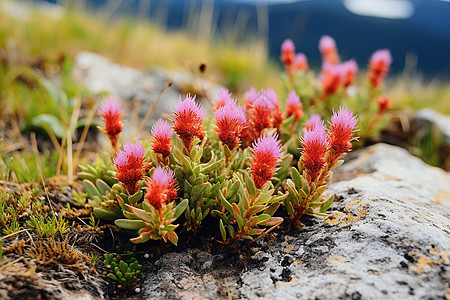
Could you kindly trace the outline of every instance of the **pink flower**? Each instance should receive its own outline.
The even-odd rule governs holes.
[[[322,170],[325,163],[325,155],[328,149],[328,142],[327,138],[326,129],[323,122],[319,122],[310,130],[303,129],[303,137],[300,137],[301,143],[302,143],[301,160],[305,169],[306,177],[309,182],[315,182],[319,175]]]
[[[286,103],[286,112],[288,116],[292,116],[293,114],[295,121],[296,121],[302,117],[303,116],[302,105],[302,104],[299,97],[296,93],[295,91],[290,91]]]
[[[294,63],[293,63],[295,71],[301,71],[305,72],[309,69],[307,57],[302,53],[300,53],[295,55]]]
[[[155,125],[153,125],[152,130],[153,141],[152,142],[152,148],[155,153],[162,154],[163,157],[167,157],[171,152],[171,142],[172,132],[170,126],[166,123],[168,122],[163,120],[159,119]]]
[[[151,204],[153,207],[161,212],[166,202],[173,200],[177,198],[177,193],[176,182],[173,177],[174,173],[171,169],[168,171],[160,166],[158,166],[154,171],[151,179],[147,179],[147,185],[145,197],[149,204]]]
[[[371,58],[369,64],[369,69],[368,76],[371,83],[372,88],[375,88],[381,84],[384,78],[388,72],[392,61],[392,57],[390,51],[386,49],[382,49],[384,50],[379,50],[374,53]]]
[[[277,134],[270,136],[260,136],[257,140],[253,145],[252,151],[253,153],[251,169],[251,175],[256,187],[261,190],[265,183],[271,179],[277,170],[277,166],[282,155],[281,150],[280,142]]]
[[[124,143],[124,151],[118,151],[116,156],[113,161],[117,168],[117,178],[123,185],[130,195],[135,194],[139,189],[139,184],[142,179],[144,171],[143,165],[144,161],[145,150],[142,144],[141,145],[138,139],[135,145],[131,141]]]
[[[102,116],[105,124],[105,131],[110,140],[112,145],[115,150],[117,150],[117,143],[119,136],[122,131],[123,127],[122,116],[122,110],[119,103],[112,99],[113,98],[109,98],[102,103],[100,110]]]
[[[322,68],[322,72],[319,78],[323,88],[323,92],[322,97],[324,99],[333,94],[337,91],[343,82],[343,72],[342,68],[338,65],[334,65],[329,63],[324,63]]]
[[[241,134],[246,122],[246,118],[244,109],[233,104],[229,104],[218,109],[214,114],[217,122],[217,129],[216,129],[219,140],[224,144],[227,145],[230,150],[234,149],[239,143]]]
[[[340,156],[351,149],[351,141],[357,139],[353,137],[353,135],[356,129],[357,120],[352,111],[344,107],[340,107],[339,112],[333,112],[331,119],[329,135],[330,147],[334,152],[335,154]]]
[[[358,66],[356,62],[352,59],[341,64],[342,71],[343,75],[343,83],[344,87],[346,87],[350,86],[354,82],[358,68]]]
[[[220,89],[219,92],[218,97],[216,100],[216,104],[215,108],[216,110],[231,103],[233,103],[236,101],[231,98],[231,93],[226,89]]]
[[[202,139],[205,137],[205,128],[203,125],[203,121],[205,118],[203,110],[200,105],[196,103],[195,96],[191,98],[188,94],[183,101],[180,96],[179,100],[176,106],[175,117],[173,120],[173,128],[182,141],[188,151],[191,149],[191,144],[195,137]]]
[[[292,40],[291,39],[287,39],[282,43],[281,48],[281,54],[280,59],[284,65],[290,65],[293,63],[295,56],[295,46]]]
[[[322,55],[323,62],[327,62],[331,64],[335,64],[339,63],[339,58],[335,41],[332,37],[325,35],[320,39],[319,44],[319,49]]]
[[[312,114],[311,116],[305,124],[305,128],[302,129],[305,130],[312,130],[318,125],[323,124],[323,122],[320,118],[320,116],[316,114]]]
[[[244,100],[246,104],[249,103],[253,103],[253,102],[256,97],[258,93],[255,87],[251,87],[248,91],[244,93]]]

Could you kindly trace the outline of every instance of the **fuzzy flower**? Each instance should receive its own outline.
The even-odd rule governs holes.
[[[339,58],[335,41],[331,36],[325,35],[326,36],[322,36],[319,42],[319,49],[322,55],[323,62],[326,62],[331,64],[335,64],[339,63]]]
[[[147,185],[145,197],[148,202],[156,209],[161,212],[163,208],[165,203],[175,199],[177,197],[177,193],[176,182],[173,177],[174,174],[172,170],[167,171],[162,166],[158,166],[154,171],[151,179],[146,180]]]
[[[295,57],[293,65],[295,70],[297,71],[301,71],[305,72],[308,71],[309,67],[307,58],[304,53],[299,53],[295,55]]]
[[[356,75],[358,68],[358,66],[355,60],[351,59],[351,60],[345,62],[341,64],[342,71],[343,77],[343,86],[346,88],[351,85],[352,85],[355,80]]]
[[[374,53],[371,57],[369,64],[369,70],[368,75],[372,88],[375,88],[379,86],[388,72],[392,61],[392,57],[390,51],[386,49],[382,49],[384,50],[379,50]]]
[[[379,96],[376,100],[376,101],[378,105],[378,109],[377,114],[383,114],[385,111],[390,109],[391,108],[391,104],[389,98],[385,96]]]
[[[336,155],[341,155],[350,150],[352,146],[351,141],[357,139],[352,136],[356,129],[357,120],[352,111],[340,106],[339,112],[333,112],[331,119],[329,135],[330,147]]]
[[[246,122],[246,118],[245,113],[243,108],[238,106],[234,104],[230,104],[220,108],[215,111],[215,116],[217,123],[216,122],[217,127],[216,131],[219,139],[223,144],[227,145],[230,150],[234,149],[238,145],[240,141],[241,133],[244,128]]]
[[[313,129],[318,125],[324,124],[323,123],[323,122],[320,117],[320,116],[316,114],[312,114],[310,118],[306,122],[303,130],[308,130],[308,131]]]
[[[277,169],[278,164],[282,154],[281,151],[280,141],[278,139],[278,135],[277,134],[270,136],[263,136],[259,137],[253,145],[252,151],[253,153],[251,169],[251,174],[252,178],[255,183],[256,188],[261,189],[265,183],[271,179],[275,173]]]
[[[323,88],[323,92],[322,97],[324,99],[333,94],[338,90],[342,83],[343,79],[343,74],[342,69],[339,65],[335,65],[328,63],[324,63],[321,74],[319,78]]]
[[[290,65],[294,62],[295,56],[295,46],[292,40],[291,39],[287,39],[282,43],[281,48],[281,54],[280,59],[284,65]]]
[[[305,169],[307,180],[310,182],[315,182],[319,175],[322,170],[325,163],[325,155],[328,149],[328,142],[327,138],[326,129],[323,122],[319,122],[313,129],[309,130],[303,130],[303,137],[300,137],[301,142],[302,146],[301,156],[301,160]]]
[[[167,157],[171,152],[171,143],[172,131],[170,127],[167,123],[167,121],[159,119],[155,125],[153,125],[151,133],[153,137],[152,146],[153,151],[156,153],[162,154],[163,157]]]
[[[295,91],[290,91],[286,102],[286,112],[288,116],[292,116],[293,114],[295,121],[296,121],[301,118],[304,114],[302,110],[302,104],[299,97],[296,93]]]
[[[218,98],[216,99],[216,103],[215,110],[219,109],[219,108],[235,102],[236,101],[231,98],[231,93],[226,89],[220,89],[218,94]]]
[[[255,87],[251,87],[248,91],[244,93],[244,101],[246,105],[249,104],[253,103],[253,102],[256,97],[258,93]]]
[[[176,106],[175,117],[172,121],[174,122],[173,128],[176,133],[180,138],[188,151],[191,149],[191,144],[195,137],[202,139],[205,137],[205,127],[203,126],[203,122],[205,118],[203,110],[200,105],[196,103],[195,96],[191,98],[188,94],[183,101],[180,96],[179,100]]]
[[[124,151],[118,151],[116,156],[113,161],[117,168],[117,178],[123,185],[130,195],[135,194],[139,189],[139,184],[142,179],[144,171],[143,165],[144,161],[145,149],[138,139],[135,145],[131,141],[124,143]]]
[[[119,136],[122,131],[123,127],[122,116],[122,110],[119,103],[112,99],[113,98],[109,98],[104,102],[102,104],[100,110],[103,119],[105,124],[105,131],[109,138],[114,149],[117,150],[117,143]]]

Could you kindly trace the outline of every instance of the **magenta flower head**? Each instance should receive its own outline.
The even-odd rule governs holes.
[[[112,98],[108,98],[107,100],[102,103],[100,110],[103,119],[105,124],[105,131],[108,137],[109,138],[114,149],[117,150],[117,143],[119,136],[122,131],[123,127],[122,116],[122,110],[119,103]]]
[[[333,112],[331,119],[329,135],[330,147],[337,156],[343,154],[351,149],[351,141],[357,139],[353,135],[357,129],[356,126],[357,120],[356,116],[353,116],[353,112],[344,107],[340,107],[338,112]]]
[[[327,137],[326,128],[323,123],[320,121],[310,130],[303,129],[303,137],[300,137],[301,142],[302,146],[301,156],[301,160],[305,169],[306,177],[309,182],[315,182],[319,175],[322,170],[325,163],[325,155],[328,149],[328,141]]]
[[[218,98],[216,100],[216,104],[215,108],[216,110],[231,103],[235,103],[235,100],[231,98],[231,93],[226,89],[220,89],[218,94]]]
[[[168,171],[161,166],[157,166],[152,175],[152,178],[147,180],[147,185],[145,198],[153,207],[161,212],[166,202],[173,200],[177,197],[177,193],[176,182],[173,177],[175,173],[171,170]]]
[[[389,71],[390,66],[392,62],[392,57],[390,51],[386,49],[382,49],[384,50],[379,50],[374,53],[371,58],[369,64],[369,69],[368,76],[371,83],[372,88],[376,88],[378,86],[382,83],[383,79]]]
[[[323,125],[323,121],[321,120],[320,116],[316,114],[312,114],[310,118],[310,119],[307,120],[305,124],[304,130],[310,130],[314,129],[317,125]]]
[[[117,168],[117,179],[122,183],[123,187],[127,190],[130,195],[135,194],[139,189],[139,184],[142,179],[144,171],[143,164],[144,163],[145,149],[138,139],[134,145],[130,140],[124,144],[124,151],[117,151],[117,156],[112,159]]]
[[[292,64],[294,60],[295,56],[295,46],[292,40],[291,39],[287,39],[282,43],[281,48],[281,53],[280,60],[281,60],[283,64],[288,65]]]
[[[258,106],[269,110],[273,110],[277,104],[278,99],[276,93],[271,89],[267,89],[267,91],[262,90],[262,91],[257,94],[253,101],[254,106]]]
[[[167,121],[159,119],[155,125],[153,125],[151,133],[153,137],[152,146],[153,151],[160,154],[164,157],[167,157],[171,152],[171,143],[172,131],[170,127],[167,123]]]
[[[261,136],[254,142],[252,150],[253,153],[251,169],[251,175],[256,187],[259,189],[261,189],[267,181],[271,180],[277,169],[278,164],[280,159],[282,155],[282,150],[278,139],[278,135],[276,134],[271,136]]]
[[[215,114],[217,130],[216,129],[219,140],[224,144],[227,145],[230,150],[234,149],[238,145],[240,141],[241,134],[246,122],[246,117],[244,108],[240,107],[235,104],[230,104],[220,108],[216,110]]]
[[[331,36],[325,35],[320,39],[319,44],[319,49],[322,55],[323,61],[328,63],[335,64],[339,63],[339,58],[335,41]]]
[[[344,87],[347,87],[351,85],[354,81],[358,70],[358,66],[355,60],[351,59],[351,60],[345,62],[341,64],[342,71],[343,75],[343,83]]]
[[[299,53],[295,55],[294,64],[294,69],[297,71],[301,71],[305,72],[308,71],[309,67],[308,62],[306,55],[302,53]]]
[[[299,97],[296,93],[295,91],[290,91],[286,102],[286,112],[288,116],[292,116],[293,114],[295,121],[296,121],[302,117],[303,116],[302,105],[302,104]]]
[[[202,139],[205,137],[205,127],[203,126],[203,122],[205,118],[204,112],[200,105],[195,101],[195,96],[191,98],[188,94],[183,101],[180,96],[179,100],[176,106],[175,117],[172,121],[173,121],[173,128],[176,133],[180,138],[188,151],[191,149],[191,144],[195,137]]]
[[[255,87],[251,87],[248,91],[244,93],[244,98],[245,104],[249,104],[253,103],[253,102],[256,97],[258,93]]]

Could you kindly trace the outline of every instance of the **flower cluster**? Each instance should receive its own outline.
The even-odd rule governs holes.
[[[288,97],[286,101],[286,110],[287,116],[294,116],[294,120],[297,121],[304,115],[302,108],[303,106],[298,95],[297,95],[295,91],[290,91],[288,95]]]
[[[216,129],[219,140],[231,150],[238,146],[240,142],[241,134],[244,128],[246,121],[246,116],[243,108],[236,105],[238,104],[232,102],[217,109],[214,114],[215,116],[217,129]]]
[[[392,57],[388,49],[382,49],[384,50],[379,50],[374,53],[370,59],[369,66],[369,70],[368,77],[370,82],[373,89],[377,88],[382,82],[384,77],[385,77],[389,70],[390,66],[392,62]]]
[[[280,109],[279,106],[277,94],[271,89],[267,89],[259,92],[250,101],[246,102],[247,121],[245,129],[243,133],[243,138],[246,142],[243,146],[250,146],[257,138],[261,136],[264,129],[269,128],[275,128],[279,130],[284,118],[283,114]]]
[[[280,59],[284,65],[289,76],[292,80],[295,72],[298,71],[306,72],[309,68],[307,58],[303,53],[295,54],[295,46],[292,40],[288,39],[283,42],[281,46],[281,54]]]
[[[192,97],[188,94],[184,100],[180,97],[175,109],[175,117],[172,119],[173,123],[173,129],[178,136],[179,136],[187,150],[190,151],[194,138],[197,137],[201,140],[205,137],[205,127],[203,126],[203,122],[205,118],[203,108],[195,101],[195,97],[196,96]]]
[[[117,178],[123,185],[129,194],[135,194],[139,189],[139,185],[143,177],[144,169],[144,160],[145,150],[142,144],[138,141],[134,144],[130,141],[125,143],[123,147],[125,149],[122,151],[118,151],[116,156],[113,161],[117,168]]]
[[[166,202],[172,201],[177,197],[177,193],[176,182],[173,178],[173,171],[171,170],[167,171],[159,165],[154,171],[151,179],[147,179],[146,184],[147,184],[145,198],[148,202],[151,205],[160,212],[164,206]]]
[[[281,157],[281,147],[277,135],[270,136],[263,136],[257,139],[252,148],[253,158],[252,156],[251,172],[252,180],[254,181],[256,188],[261,189],[265,183],[271,179],[277,170],[277,166]]]
[[[104,121],[105,125],[104,129],[111,142],[113,149],[117,150],[118,144],[117,144],[119,136],[122,131],[123,127],[122,116],[122,110],[119,103],[113,99],[109,98],[101,105],[100,112]]]
[[[170,126],[166,123],[168,122],[163,120],[159,119],[156,124],[152,127],[152,131],[151,131],[153,138],[152,144],[152,148],[154,152],[160,154],[165,158],[171,153],[171,144],[172,132]]]

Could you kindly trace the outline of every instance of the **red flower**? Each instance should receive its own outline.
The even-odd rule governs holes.
[[[182,100],[180,95],[180,97],[176,107],[175,116],[173,120],[173,128],[177,135],[179,136],[187,150],[190,151],[191,149],[191,144],[195,137],[202,139],[205,137],[205,128],[203,125],[204,117],[205,119],[203,110],[200,105],[196,103],[195,96],[191,98],[188,94],[185,99],[186,100]]]
[[[325,63],[322,68],[322,72],[320,75],[319,79],[322,84],[323,90],[321,99],[326,99],[327,97],[336,93],[339,88],[342,84],[343,75],[342,72],[342,68],[338,65],[334,65],[327,63]]]
[[[335,41],[332,37],[326,35],[321,38],[319,42],[319,49],[322,55],[322,59],[324,63],[334,64],[338,64],[340,60],[339,61],[339,56],[337,52],[337,49]]]
[[[352,59],[341,64],[342,71],[343,75],[343,86],[346,88],[351,85],[352,85],[355,80],[356,75],[358,68],[357,63]]]
[[[325,155],[328,149],[328,144],[326,131],[323,122],[319,122],[315,127],[310,130],[303,130],[303,137],[300,138],[302,143],[301,160],[305,169],[306,175],[307,180],[311,183],[316,181],[322,170],[325,163]]]
[[[172,132],[169,125],[168,126],[167,121],[162,121],[160,118],[152,128],[152,137],[153,135],[152,148],[155,153],[162,154],[163,157],[167,157],[171,152],[171,142]]]
[[[356,129],[356,125],[357,121],[356,117],[352,115],[352,111],[346,109],[348,108],[341,107],[338,112],[334,112],[331,118],[331,121],[329,134],[330,148],[334,151],[335,155],[339,155],[340,156],[351,149],[352,145],[351,142],[357,138],[352,137]]]
[[[385,96],[379,96],[376,100],[376,101],[378,104],[378,110],[377,114],[381,115],[382,114],[387,110],[388,110],[391,108],[391,104],[389,98]]]
[[[286,112],[288,116],[292,116],[293,114],[295,121],[296,121],[301,118],[304,114],[302,110],[302,104],[299,97],[295,92],[296,91],[290,91],[286,103]]]
[[[295,56],[295,46],[292,40],[288,39],[286,39],[283,43],[281,47],[281,54],[280,59],[284,65],[289,66],[294,62]]]
[[[146,183],[147,183],[145,198],[153,207],[161,212],[166,202],[168,202],[177,198],[177,193],[176,182],[173,178],[173,174],[174,174],[172,170],[166,171],[163,167],[158,166],[154,171],[151,179],[147,179]]]
[[[100,111],[105,124],[105,131],[107,135],[111,142],[113,148],[117,151],[118,144],[117,144],[119,136],[122,131],[123,127],[122,116],[122,110],[119,103],[112,99],[113,98],[108,98],[102,105]]]
[[[216,129],[219,140],[224,144],[227,145],[230,150],[234,149],[239,143],[242,130],[243,130],[246,122],[245,112],[243,108],[238,106],[234,103],[218,108],[214,114],[217,121],[217,129]]]
[[[304,53],[300,53],[295,55],[294,64],[293,62],[294,70],[297,71],[301,71],[305,72],[308,71],[309,67],[307,58]]]
[[[251,169],[251,176],[255,184],[256,188],[261,189],[267,181],[271,180],[277,169],[278,164],[281,157],[281,148],[279,139],[276,133],[275,135],[266,137],[267,136],[261,136],[253,145],[252,151],[253,153]]]
[[[215,102],[216,102],[215,110],[219,109],[219,108],[235,102],[236,101],[231,98],[231,93],[226,89],[220,89],[218,95],[218,97]]]
[[[372,88],[375,88],[379,86],[388,72],[392,61],[392,57],[388,49],[379,50],[374,53],[371,58],[369,64],[369,70],[368,75]]]
[[[142,144],[140,144],[138,140],[135,145],[130,141],[124,144],[124,151],[117,152],[117,157],[112,159],[117,168],[117,178],[123,185],[130,195],[135,194],[139,189],[139,184],[143,177],[144,170],[143,166],[144,160],[145,150]]]

